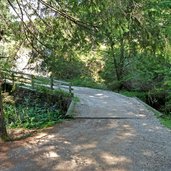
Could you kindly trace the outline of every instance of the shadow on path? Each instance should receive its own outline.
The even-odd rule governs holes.
[[[41,133],[34,137],[26,139],[25,141],[16,145],[18,141],[13,144],[8,143],[0,147],[1,154],[0,157],[0,170],[7,171],[33,171],[37,170],[44,171],[96,171],[139,171],[143,170],[152,171],[169,171],[171,167],[171,131],[161,126],[158,120],[154,117],[153,113],[147,110],[144,106],[134,99],[125,97],[111,92],[96,90],[85,88],[78,88],[75,92],[80,99],[80,102],[76,105],[74,110],[76,119],[62,123]]]

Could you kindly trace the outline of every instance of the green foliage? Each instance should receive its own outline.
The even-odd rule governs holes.
[[[145,102],[146,102],[147,93],[146,92],[132,91],[121,91],[120,93],[126,96],[131,97],[136,97],[140,99]]]
[[[42,128],[53,125],[58,122],[62,121],[64,118],[64,114],[65,114],[71,99],[71,95],[68,93],[61,91],[54,91],[46,89],[40,89],[36,91],[34,91],[27,89],[22,88],[18,88],[11,94],[10,99],[6,92],[6,96],[4,99],[4,114],[6,123],[9,128],[23,127],[24,128]]]
[[[52,90],[45,87],[36,87],[35,91],[34,89],[35,92],[42,93],[46,95],[54,95],[58,97],[62,96],[62,97],[66,98],[65,97],[71,98],[73,96],[71,94],[65,91],[57,89]]]
[[[170,117],[167,116],[163,118],[160,118],[160,122],[167,127],[171,129],[171,117],[169,116]]]
[[[61,56],[59,57],[53,57],[55,56],[49,58],[52,58],[48,61],[46,62],[45,60],[45,65],[47,65],[47,68],[52,72],[56,79],[66,79],[64,80],[76,78],[81,76],[84,71],[85,74],[86,68],[83,62],[82,62],[77,58],[71,57],[73,58],[67,57],[70,59],[65,59],[65,58]]]
[[[54,124],[63,120],[61,115],[59,111],[53,111],[52,109],[48,110],[42,106],[36,106],[32,107],[23,105],[19,105],[15,106],[16,105],[5,104],[4,107],[4,114],[7,126],[10,128],[13,128],[20,127],[32,129],[30,128],[42,128],[54,125]]]
[[[106,87],[104,84],[96,82],[96,81],[89,77],[79,77],[81,78],[76,78],[69,81],[71,81],[73,86],[81,86],[85,87],[96,88],[105,89]]]

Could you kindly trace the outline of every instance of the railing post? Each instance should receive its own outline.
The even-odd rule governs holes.
[[[3,70],[0,74],[1,79],[2,79],[5,86],[6,86],[6,74]],[[5,88],[6,90],[6,87]]]
[[[12,85],[14,86],[15,81],[15,77],[13,71],[12,73]]]
[[[31,84],[33,90],[34,88],[34,75],[31,75]]]
[[[69,83],[69,93],[72,94],[72,90],[71,83]]]
[[[6,73],[2,71],[2,75],[1,75],[3,80],[4,80],[5,85],[6,83]]]
[[[50,76],[50,86],[51,90],[53,90],[54,82],[52,74]]]

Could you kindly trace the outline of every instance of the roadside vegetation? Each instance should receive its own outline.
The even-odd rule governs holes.
[[[149,92],[144,92],[128,91],[122,90],[120,93],[123,95],[130,97],[136,97],[141,100],[148,105],[157,110],[157,111],[154,111],[152,110],[155,114],[158,119],[159,117],[159,119],[161,123],[162,124],[167,127],[171,129],[171,113],[166,111],[165,112],[166,108],[165,109],[166,105],[164,100],[164,103],[162,98],[161,102],[159,99],[154,99],[153,104],[151,100],[151,99],[148,98],[152,97],[147,93]],[[151,108],[148,109],[151,110]],[[157,112],[158,110],[160,112]]]
[[[19,88],[17,88],[11,92],[5,92],[3,93],[4,113],[5,118],[7,127],[12,128],[22,127],[25,128],[42,128],[53,125],[58,122],[62,121],[65,117],[67,110],[72,98],[70,94],[62,91],[55,91],[43,89],[37,89],[33,90],[17,87]]]
[[[65,92],[61,90],[54,90],[56,91],[40,88],[42,89],[36,89],[32,90],[27,88],[15,87],[17,88],[9,90],[5,91],[5,89],[2,94],[3,98],[3,106],[4,116],[6,124],[6,127],[9,129],[19,128],[35,130],[45,128],[51,126],[52,126],[57,123],[62,122],[66,117],[65,115],[69,106],[71,102],[72,98],[71,94]]]

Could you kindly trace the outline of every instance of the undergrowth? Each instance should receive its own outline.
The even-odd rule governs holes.
[[[171,130],[171,116],[165,116],[161,118],[160,117],[160,122],[168,128],[170,128]]]
[[[85,77],[80,77],[82,78],[77,78],[70,80],[69,80],[72,84],[74,86],[79,86],[92,88],[101,89],[107,89],[105,85],[101,82],[97,82],[91,78]]]
[[[8,128],[25,128],[29,129],[38,128],[43,128],[54,125],[55,124],[62,121],[63,120],[65,116],[64,116],[71,101],[71,95],[68,93],[61,91],[57,90],[53,91],[45,89],[39,89],[36,91],[34,91],[22,88],[17,88],[14,92],[10,93],[4,93],[4,100],[3,105],[4,113],[6,124]]]
[[[28,129],[35,128],[42,128],[54,125],[56,123],[62,121],[62,116],[59,110],[54,111],[49,109],[47,110],[45,107],[41,106],[37,106],[33,107],[29,106],[26,106],[22,104],[18,104],[17,106],[9,104],[5,104],[4,107],[4,113],[7,126],[7,127],[12,128],[30,128]]]
[[[146,102],[146,95],[148,95],[144,92],[134,91],[121,91],[120,93],[123,95],[130,97],[136,97],[142,100],[142,101]]]
[[[131,97],[136,97],[148,104],[146,97],[147,97],[148,93],[146,92],[130,91],[121,91],[120,93],[126,96]],[[155,113],[155,114],[159,119],[161,123],[162,124],[166,127],[171,129],[171,112],[169,112],[159,111],[163,113],[162,114],[160,117],[158,113]]]

